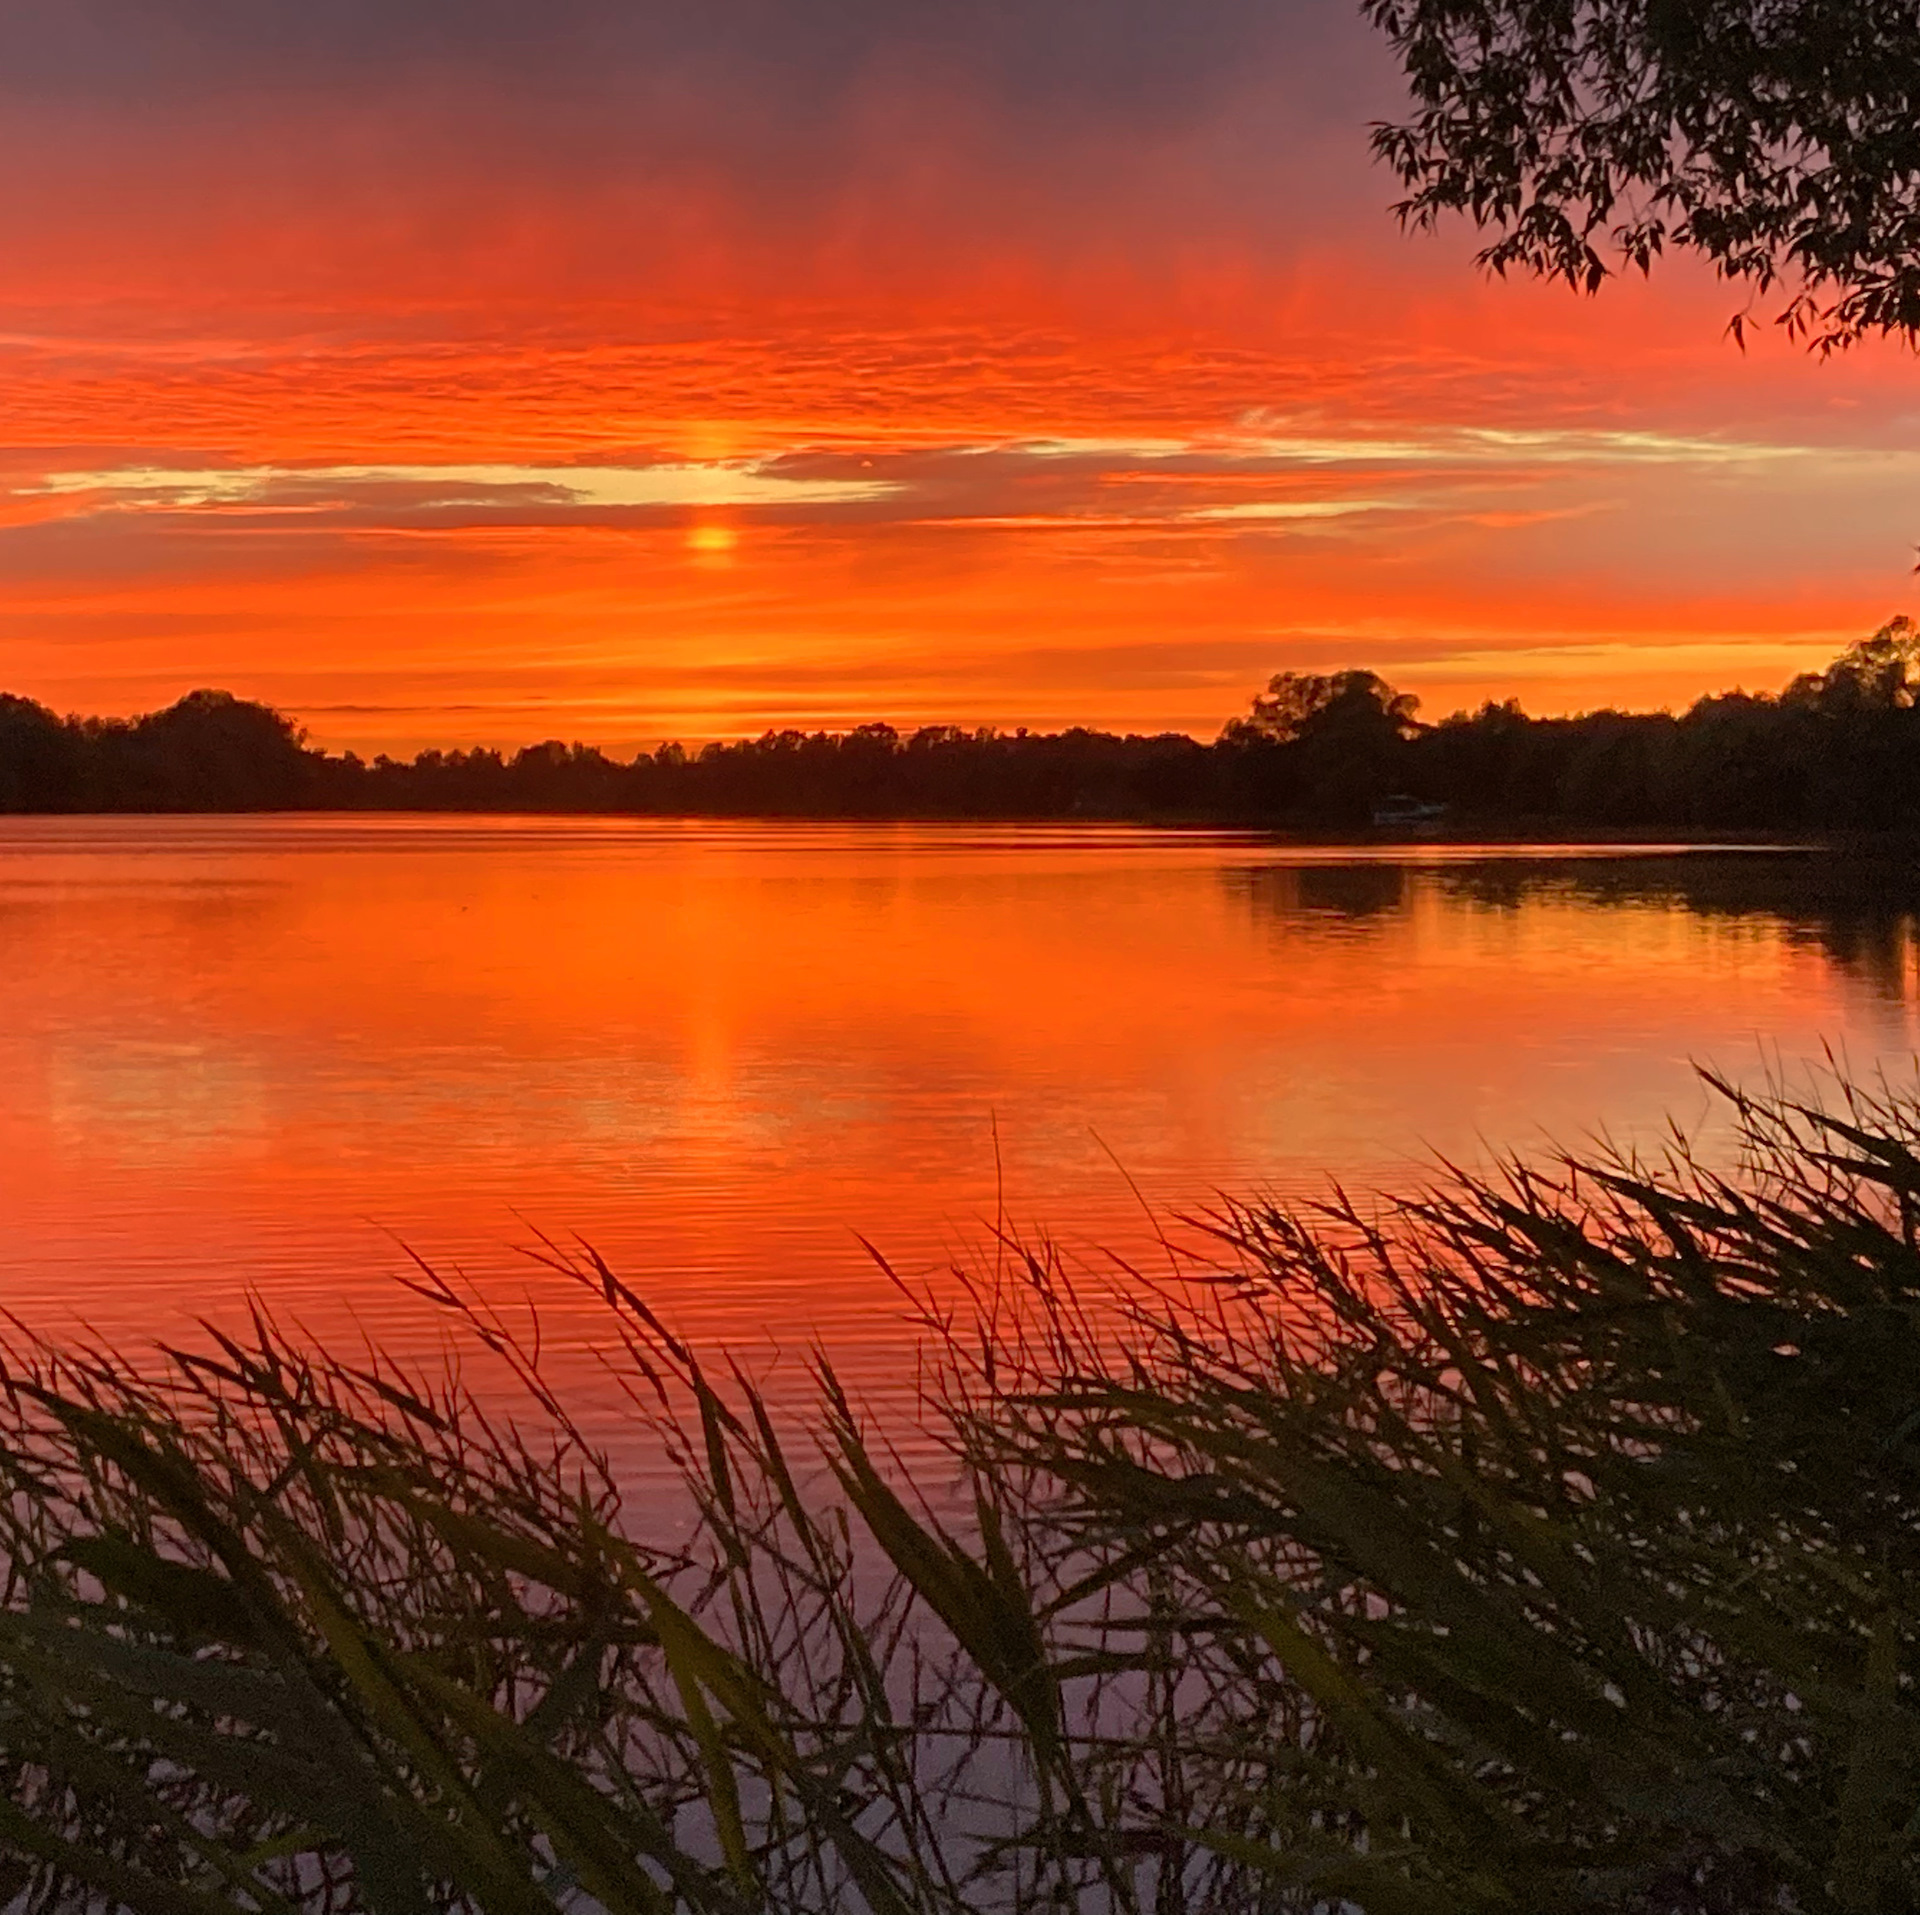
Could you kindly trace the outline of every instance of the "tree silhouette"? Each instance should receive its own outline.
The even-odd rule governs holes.
[[[1458,831],[1562,829],[1920,832],[1920,627],[1900,617],[1775,694],[1736,691],[1701,699],[1685,713],[1605,711],[1532,719],[1513,700],[1421,725],[1414,700],[1371,671],[1276,675],[1210,747],[1184,734],[1120,735],[1075,727],[1055,734],[935,725],[905,735],[878,723],[839,733],[790,729],[704,745],[695,755],[672,743],[622,762],[589,745],[551,740],[519,749],[424,750],[410,760],[312,751],[286,715],[223,693],[197,692],[160,712],[131,719],[62,718],[28,699],[0,695],[0,812],[334,810],[549,812],[836,818],[1211,821],[1324,829],[1368,827],[1382,798],[1398,792],[1445,804]]]
[[[1373,671],[1346,670],[1325,675],[1284,672],[1271,677],[1265,692],[1255,695],[1249,716],[1230,721],[1221,735],[1230,742],[1283,744],[1323,737],[1346,737],[1367,734],[1401,739],[1414,731],[1418,699],[1396,691]]]
[[[125,733],[126,753],[162,808],[186,810],[252,810],[289,808],[306,798],[312,764],[296,722],[272,708],[218,690],[196,690],[161,711],[138,719]]]
[[[1252,752],[1251,789],[1272,807],[1293,803],[1315,818],[1345,823],[1359,822],[1399,781],[1407,742],[1419,729],[1415,716],[1418,700],[1396,690],[1370,670],[1347,670],[1330,674],[1278,673],[1254,700],[1248,717],[1231,721],[1221,734],[1221,746]]]
[[[1498,272],[1516,266],[1592,291],[1621,264],[1647,270],[1669,245],[1704,254],[1724,278],[1747,284],[1758,298],[1779,284],[1790,290],[1780,320],[1827,349],[1875,332],[1920,337],[1920,28],[1914,0],[1362,0],[1364,13],[1388,35],[1413,90],[1412,118],[1375,128],[1375,146],[1411,193],[1397,211],[1423,228],[1458,210],[1499,235],[1479,257]]]
[[[1822,672],[1802,675],[1792,682],[1784,695],[1787,702],[1813,706],[1825,712],[1849,715],[1857,712],[1902,710],[1912,707],[1920,696],[1920,630],[1910,618],[1896,617],[1865,640],[1858,641]]]
[[[0,693],[0,812],[66,811],[81,801],[80,752],[77,740],[52,711],[32,700]]]

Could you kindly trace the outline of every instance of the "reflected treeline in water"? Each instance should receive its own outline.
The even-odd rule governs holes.
[[[1410,868],[1397,860],[1373,859],[1348,862],[1283,863],[1222,868],[1221,883],[1258,913],[1283,918],[1335,919],[1358,923],[1391,918],[1405,908]]]
[[[1615,856],[1584,853],[1278,863],[1222,869],[1224,887],[1261,915],[1383,927],[1406,913],[1416,893],[1427,890],[1458,909],[1516,914],[1527,906],[1561,900],[1594,909],[1665,908],[1708,919],[1769,921],[1791,938],[1815,945],[1830,961],[1890,999],[1914,996],[1920,939],[1920,866],[1898,858],[1798,848],[1678,850]]]
[[[1684,851],[1661,856],[1493,861],[1435,868],[1433,879],[1447,896],[1485,908],[1514,909],[1531,898],[1555,893],[1595,907],[1658,904],[1707,918],[1773,920],[1791,936],[1816,944],[1830,960],[1890,997],[1904,998],[1914,991],[1913,962],[1920,907],[1920,871],[1910,861],[1805,850]]]

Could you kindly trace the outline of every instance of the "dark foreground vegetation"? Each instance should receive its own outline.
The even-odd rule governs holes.
[[[1209,1257],[1159,1281],[1077,1293],[1045,1255],[1009,1256],[973,1319],[922,1313],[956,1482],[906,1484],[823,1367],[814,1428],[789,1434],[738,1375],[712,1376],[597,1264],[570,1273],[600,1293],[635,1403],[682,1459],[701,1520],[682,1543],[623,1520],[613,1475],[500,1324],[430,1277],[421,1283],[518,1374],[525,1400],[489,1415],[455,1384],[293,1345],[266,1323],[153,1366],[13,1339],[0,1420],[6,1601],[0,1610],[0,1892],[41,1908],[713,1911],[1248,1911],[1882,1915],[1920,1902],[1920,1104],[1883,1093],[1750,1101],[1723,1090],[1741,1138],[1736,1172],[1690,1160],[1569,1162],[1453,1182],[1397,1208],[1232,1209],[1214,1219]]]
[[[882,724],[837,734],[784,731],[688,753],[673,743],[621,763],[586,745],[548,741],[507,756],[489,749],[423,752],[409,762],[312,751],[291,718],[220,692],[195,692],[165,710],[132,720],[63,719],[31,701],[0,696],[0,812],[330,810],[523,811],[854,818],[1092,818],[1362,826],[1392,796],[1445,806],[1454,827],[1906,831],[1920,828],[1920,631],[1899,618],[1818,673],[1802,675],[1776,696],[1735,692],[1702,699],[1683,714],[1603,711],[1565,719],[1530,719],[1513,701],[1423,725],[1410,700],[1367,671],[1280,676],[1210,745],[1181,734],[1119,736],[1078,728],[1055,734],[929,727],[905,736]]]

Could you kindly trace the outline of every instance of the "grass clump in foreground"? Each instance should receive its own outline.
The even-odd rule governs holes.
[[[523,1383],[521,1420],[490,1419],[461,1388],[297,1348],[265,1321],[142,1375],[104,1353],[12,1348],[0,1431],[6,1584],[0,1619],[0,1891],[38,1907],[551,1911],[1295,1911],[1873,1915],[1920,1906],[1920,1243],[1920,1104],[1885,1092],[1751,1099],[1722,1084],[1742,1141],[1736,1170],[1600,1159],[1465,1178],[1396,1208],[1228,1209],[1209,1273],[1088,1300],[1036,1256],[970,1320],[924,1312],[941,1367],[933,1395],[965,1492],[920,1500],[876,1451],[824,1365],[817,1429],[793,1441],[740,1376],[717,1380],[602,1268],[575,1272],[603,1290],[636,1396],[684,1461],[701,1516],[686,1546],[663,1550],[622,1528],[615,1483],[503,1326],[426,1281]]]

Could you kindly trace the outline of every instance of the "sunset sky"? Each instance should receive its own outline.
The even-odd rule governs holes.
[[[1822,363],[1771,335],[1743,355],[1724,335],[1740,297],[1683,263],[1593,299],[1479,276],[1469,229],[1403,236],[1366,127],[1401,104],[1391,60],[1342,0],[57,0],[53,0],[0,10],[0,680],[63,710],[132,711],[214,684],[288,708],[325,744],[373,749],[575,736],[614,746],[873,719],[1216,730],[1274,670],[1366,664],[1422,696],[1426,714],[1514,694],[1536,711],[1685,700],[1732,683],[1769,688],[1920,600],[1920,365],[1881,347]]]

